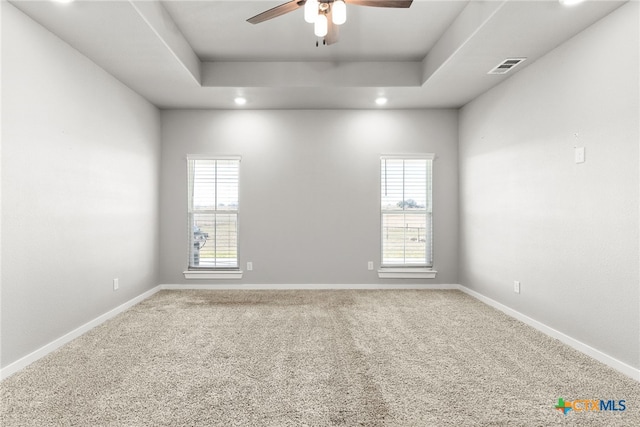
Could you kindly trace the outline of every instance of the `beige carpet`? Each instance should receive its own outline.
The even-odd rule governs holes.
[[[1,426],[464,426],[640,426],[640,384],[460,292],[456,291],[163,291],[100,326],[1,383]],[[625,400],[626,411],[569,411],[566,415],[554,408],[560,397],[567,401],[582,399]]]

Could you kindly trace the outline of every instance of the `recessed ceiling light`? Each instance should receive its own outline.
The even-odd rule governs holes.
[[[559,0],[560,3],[565,6],[572,6],[583,2],[585,0]]]
[[[375,101],[376,104],[381,106],[386,104],[388,100],[386,97],[377,97]]]
[[[245,105],[247,101],[246,98],[242,97],[236,97],[234,100],[235,104],[238,105]]]
[[[67,3],[71,3],[75,0],[51,0],[58,3],[69,4]]]

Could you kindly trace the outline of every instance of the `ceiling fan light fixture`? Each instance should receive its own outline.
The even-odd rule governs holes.
[[[319,5],[317,0],[307,0],[304,6],[304,18],[307,23],[315,23],[318,12]]]
[[[344,0],[334,0],[332,7],[332,20],[335,25],[341,25],[345,23],[347,18],[346,11],[346,5]]]
[[[325,37],[328,33],[328,21],[326,15],[323,13],[319,13],[316,18],[314,28],[314,32],[317,37]]]
[[[288,0],[288,1],[249,18],[246,21],[252,24],[257,24],[303,8],[305,21],[314,24],[314,32],[317,37],[323,38],[322,43],[325,45],[331,45],[337,42],[339,34],[338,27],[346,22],[346,3],[351,3],[363,6],[390,8],[409,8],[414,0]],[[315,46],[319,46],[319,41],[317,41]],[[331,18],[331,22],[327,21]]]

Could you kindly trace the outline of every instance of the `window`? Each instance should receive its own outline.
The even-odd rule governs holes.
[[[206,157],[188,156],[188,200],[189,270],[237,270],[239,266],[238,252],[239,176],[240,157]]]
[[[432,267],[432,167],[433,155],[414,156],[381,156],[381,210],[382,252],[382,267]]]

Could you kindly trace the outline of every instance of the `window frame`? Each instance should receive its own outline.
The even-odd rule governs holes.
[[[240,205],[239,201],[240,191],[240,172],[241,156],[237,155],[187,155],[186,159],[187,171],[187,269],[183,272],[185,279],[239,279],[243,276],[240,267]],[[222,215],[230,214],[235,215],[236,233],[235,240],[236,266],[196,266],[192,265],[193,255],[193,236],[194,218],[196,211],[193,205],[193,187],[194,189],[192,161],[199,161],[197,160],[216,161],[238,161],[238,174],[236,179],[238,204],[236,208],[232,210],[224,209],[218,209],[217,202],[214,209],[209,209],[200,211],[201,214]],[[217,188],[218,182],[217,175],[214,181]]]
[[[378,274],[380,278],[435,278],[437,271],[434,270],[433,263],[433,174],[435,154],[431,153],[422,153],[418,154],[385,154],[380,156],[378,186],[379,184],[380,234],[380,267]],[[424,210],[409,210],[405,208],[392,210],[383,208],[383,189],[385,176],[383,172],[383,164],[384,160],[425,160],[429,162],[426,167],[425,198],[426,204]],[[385,246],[384,242],[385,224],[385,215],[400,214],[424,217],[425,225],[425,233],[429,236],[425,240],[425,257],[423,263],[407,263],[405,253],[403,263],[385,263]],[[402,188],[404,193],[406,186],[403,174]]]

